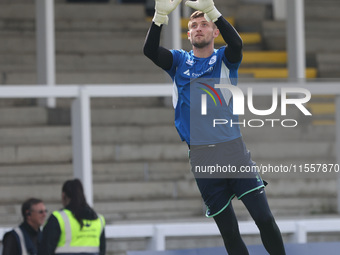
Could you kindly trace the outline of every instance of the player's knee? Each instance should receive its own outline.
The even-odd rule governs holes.
[[[270,229],[274,228],[276,224],[275,221],[274,216],[273,218],[272,214],[265,214],[267,215],[262,215],[256,219],[255,220],[256,225],[257,225],[260,230],[263,229]]]

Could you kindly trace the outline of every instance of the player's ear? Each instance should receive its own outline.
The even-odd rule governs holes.
[[[214,34],[214,38],[218,37],[220,33],[219,29],[215,28],[217,29],[214,29],[213,36]]]

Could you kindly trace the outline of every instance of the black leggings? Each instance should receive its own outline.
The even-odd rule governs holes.
[[[271,212],[268,204],[264,189],[262,188],[243,196],[241,199],[260,230],[261,239],[267,252],[271,255],[285,255],[285,252],[281,234],[279,229]],[[216,216],[214,218],[222,236],[226,249],[229,255],[250,255],[240,235],[238,224],[231,202],[226,209]]]

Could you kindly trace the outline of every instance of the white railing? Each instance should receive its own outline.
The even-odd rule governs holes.
[[[120,238],[143,237],[150,237],[148,249],[160,251],[166,249],[166,237],[179,237],[214,236],[219,236],[220,233],[215,223],[184,223],[153,224],[139,225],[134,225],[114,226],[116,225],[107,226],[106,231],[107,238]],[[282,220],[277,222],[282,234],[292,234],[291,242],[298,243],[307,243],[308,233],[319,233],[340,232],[340,218],[335,219],[315,219],[293,220]],[[253,221],[243,221],[238,223],[242,235],[259,235],[259,230]]]
[[[58,98],[75,98],[72,105],[72,133],[73,155],[73,162],[74,176],[81,179],[84,185],[85,193],[89,204],[93,205],[92,159],[91,140],[91,134],[90,99],[96,97],[166,97],[172,95],[172,84],[129,84],[116,84],[112,85],[60,85],[56,86],[36,85],[20,85],[0,86],[0,98],[47,98],[51,97]],[[310,91],[312,95],[327,95],[331,94],[337,96],[336,103],[336,124],[338,128],[336,130],[336,151],[340,152],[340,83],[333,82],[293,83],[273,83],[240,83],[238,86],[246,96],[248,87],[253,87],[253,95],[272,95],[272,88],[277,88],[280,94],[281,88],[295,87],[304,88]],[[340,188],[338,190],[338,210],[340,213]],[[340,153],[336,153],[337,163],[340,163]],[[338,186],[340,187],[340,176],[338,179]]]
[[[111,239],[148,238],[148,250],[161,251],[166,250],[166,237],[186,237],[209,236],[219,236],[220,234],[216,224],[212,222],[206,223],[196,222],[186,223],[180,222],[182,223],[150,224],[107,225],[105,228],[106,238]],[[312,219],[290,220],[278,220],[277,222],[282,234],[288,234],[292,236],[290,242],[297,243],[307,243],[307,238],[309,233],[327,233],[331,232],[340,233],[340,218],[332,218],[328,219]],[[259,235],[259,230],[253,221],[243,221],[238,223],[242,235]],[[2,238],[4,233],[11,228],[0,228],[0,241]]]

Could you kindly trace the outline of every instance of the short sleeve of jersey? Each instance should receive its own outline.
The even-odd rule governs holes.
[[[165,70],[170,76],[173,80],[175,80],[174,79],[176,72],[178,66],[181,61],[185,56],[185,51],[183,50],[170,50],[173,56],[173,62],[172,66],[170,70]]]

